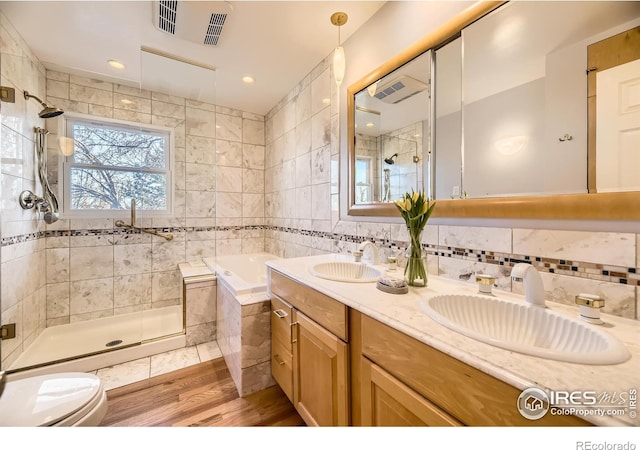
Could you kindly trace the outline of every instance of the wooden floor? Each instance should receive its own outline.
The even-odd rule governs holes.
[[[281,389],[277,385],[248,396],[240,398],[223,358],[219,358],[163,375],[111,390],[107,392],[109,408],[100,426],[129,426],[134,427],[155,426],[293,426],[305,424]]]

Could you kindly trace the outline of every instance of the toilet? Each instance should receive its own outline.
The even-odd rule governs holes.
[[[98,426],[107,412],[107,397],[100,379],[96,376],[88,373],[70,372],[35,376],[6,382],[4,390],[0,396],[0,426],[18,427],[25,426]]]

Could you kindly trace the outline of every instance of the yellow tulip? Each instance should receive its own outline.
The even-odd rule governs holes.
[[[401,199],[400,199],[396,201],[397,208],[398,206],[401,210],[406,211],[404,201]]]
[[[420,196],[419,192],[413,192],[412,199],[413,203],[416,203]]]
[[[423,209],[421,213],[422,214],[426,213],[429,207],[430,206],[428,202],[425,202],[423,206]]]
[[[406,211],[410,211],[412,208],[412,203],[410,198],[407,198],[405,202],[405,209]]]

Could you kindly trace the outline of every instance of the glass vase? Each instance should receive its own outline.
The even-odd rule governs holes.
[[[422,230],[413,230],[409,229],[410,242],[406,252],[405,253],[405,263],[404,278],[408,285],[412,286],[421,287],[427,286],[428,279],[426,265],[426,252],[423,252],[421,244],[421,238]]]

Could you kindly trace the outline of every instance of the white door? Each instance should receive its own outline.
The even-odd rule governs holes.
[[[640,191],[640,60],[635,60],[597,73],[597,98],[596,115],[597,119],[596,142],[596,183],[598,192],[625,191]]]

